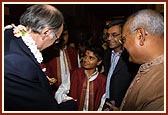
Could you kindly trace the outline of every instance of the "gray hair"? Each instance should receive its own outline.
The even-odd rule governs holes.
[[[22,15],[20,18],[20,24],[32,29],[33,33],[34,32],[40,33],[45,27],[47,27],[53,30],[53,32],[56,32],[58,29],[64,22],[64,18],[62,14],[59,10],[54,7],[53,6],[54,10],[50,8],[46,7],[48,6],[43,4],[42,5],[40,4],[36,4],[38,5],[33,5],[28,8],[27,9]]]
[[[152,35],[158,35],[163,36],[164,34],[164,19],[162,15],[158,12],[150,9],[143,9],[145,10],[141,10],[132,15],[128,18],[129,19],[127,20],[132,19],[132,21],[130,25],[130,32],[133,33],[138,27],[142,27],[146,29],[148,33],[149,32]]]

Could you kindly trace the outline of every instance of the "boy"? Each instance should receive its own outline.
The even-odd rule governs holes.
[[[101,108],[101,100],[104,96],[106,84],[106,77],[100,73],[98,71],[97,67],[101,64],[103,56],[103,51],[104,51],[102,47],[95,45],[93,45],[86,49],[85,54],[83,60],[82,67],[77,69],[72,73],[71,78],[70,96],[75,100],[77,101],[78,109],[80,111],[96,111]]]

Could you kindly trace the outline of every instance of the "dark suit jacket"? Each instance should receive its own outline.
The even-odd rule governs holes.
[[[137,72],[139,67],[140,66],[129,62],[128,59],[128,55],[126,51],[123,51],[116,66],[114,71],[111,77],[110,86],[110,100],[115,100],[115,105],[118,107],[120,107],[121,103],[130,84]],[[105,74],[107,77],[108,73],[110,67],[111,53],[111,49],[107,49],[105,53],[104,59],[103,64],[104,62]]]
[[[4,109],[5,111],[12,110],[44,110],[42,111],[51,110],[62,110],[66,109],[67,104],[63,103],[63,107],[57,103],[52,95],[51,88],[49,84],[49,82],[45,75],[42,71],[39,64],[36,60],[33,55],[30,51],[28,47],[24,44],[21,38],[14,38],[12,30],[6,30],[4,36],[4,52],[4,103]],[[66,110],[74,110],[73,106],[69,106],[71,107],[70,108]],[[72,105],[73,102],[70,101],[69,104]]]

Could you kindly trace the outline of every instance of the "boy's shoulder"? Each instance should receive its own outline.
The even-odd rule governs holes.
[[[106,80],[108,78],[106,76],[101,73],[98,74],[99,79]]]

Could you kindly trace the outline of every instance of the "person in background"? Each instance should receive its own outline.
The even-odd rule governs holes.
[[[68,43],[69,36],[68,29],[66,24],[64,24],[64,28],[59,40],[59,43],[54,45],[59,46],[58,49],[59,47],[58,51],[56,49],[55,52],[60,52],[59,53],[59,56],[54,57],[47,62],[45,64],[46,69],[46,73],[50,78],[54,77],[56,80],[57,81],[53,84],[52,85],[53,94],[54,94],[56,99],[59,104],[68,100],[67,94],[69,93],[70,85],[70,73],[73,72],[74,69],[78,67],[78,54],[77,50],[73,47],[71,47]],[[45,51],[46,52],[51,52],[48,50],[53,50],[54,53],[54,49],[50,49],[54,47],[51,47],[51,48]],[[44,56],[47,58],[48,58],[48,55]]]
[[[5,27],[4,38],[4,110],[7,111],[51,111],[58,110],[56,111],[63,110],[75,110],[75,102],[71,101],[66,102],[59,105],[52,94],[50,84],[50,80],[45,74],[45,68],[41,67],[42,62],[43,64],[43,59],[41,51],[45,49],[51,45],[58,40],[61,35],[63,28],[64,19],[62,14],[59,10],[54,7],[50,5],[43,4],[31,5],[25,12],[24,12],[20,18],[20,25],[16,26],[13,24]]]
[[[107,37],[108,25],[111,21],[107,21],[106,20],[105,25],[103,29],[103,35],[101,36],[102,46],[104,49],[105,51],[108,47],[108,45],[106,41],[107,41]]]
[[[100,46],[95,45],[91,45],[91,46],[86,48],[84,57],[83,58],[83,62],[82,67],[75,70],[71,75],[71,80],[70,95],[73,99],[73,100],[77,101],[78,109],[80,111],[94,111],[101,110],[103,106],[104,103],[101,102],[103,99],[105,91],[106,83],[106,77],[98,71],[97,67],[101,64],[103,57],[103,48]]]
[[[119,41],[121,37],[122,27],[123,23],[124,25],[124,20],[122,19],[113,19],[107,26],[108,30],[107,31],[107,42],[109,47],[110,48],[105,51],[104,62],[103,60],[104,66],[105,72],[104,72],[107,77],[106,90],[106,95],[107,101],[112,103],[113,104],[117,107],[120,107],[121,103],[128,88],[137,71],[139,66],[129,62],[127,53],[124,49],[122,45]],[[106,111],[111,110],[109,106],[105,104],[103,110]]]
[[[100,37],[102,46],[104,49],[104,51],[108,49],[107,38],[108,24],[112,21],[105,21],[105,24],[102,31],[102,35]],[[104,74],[105,70],[104,71],[104,66],[103,63],[101,69],[100,73]]]

